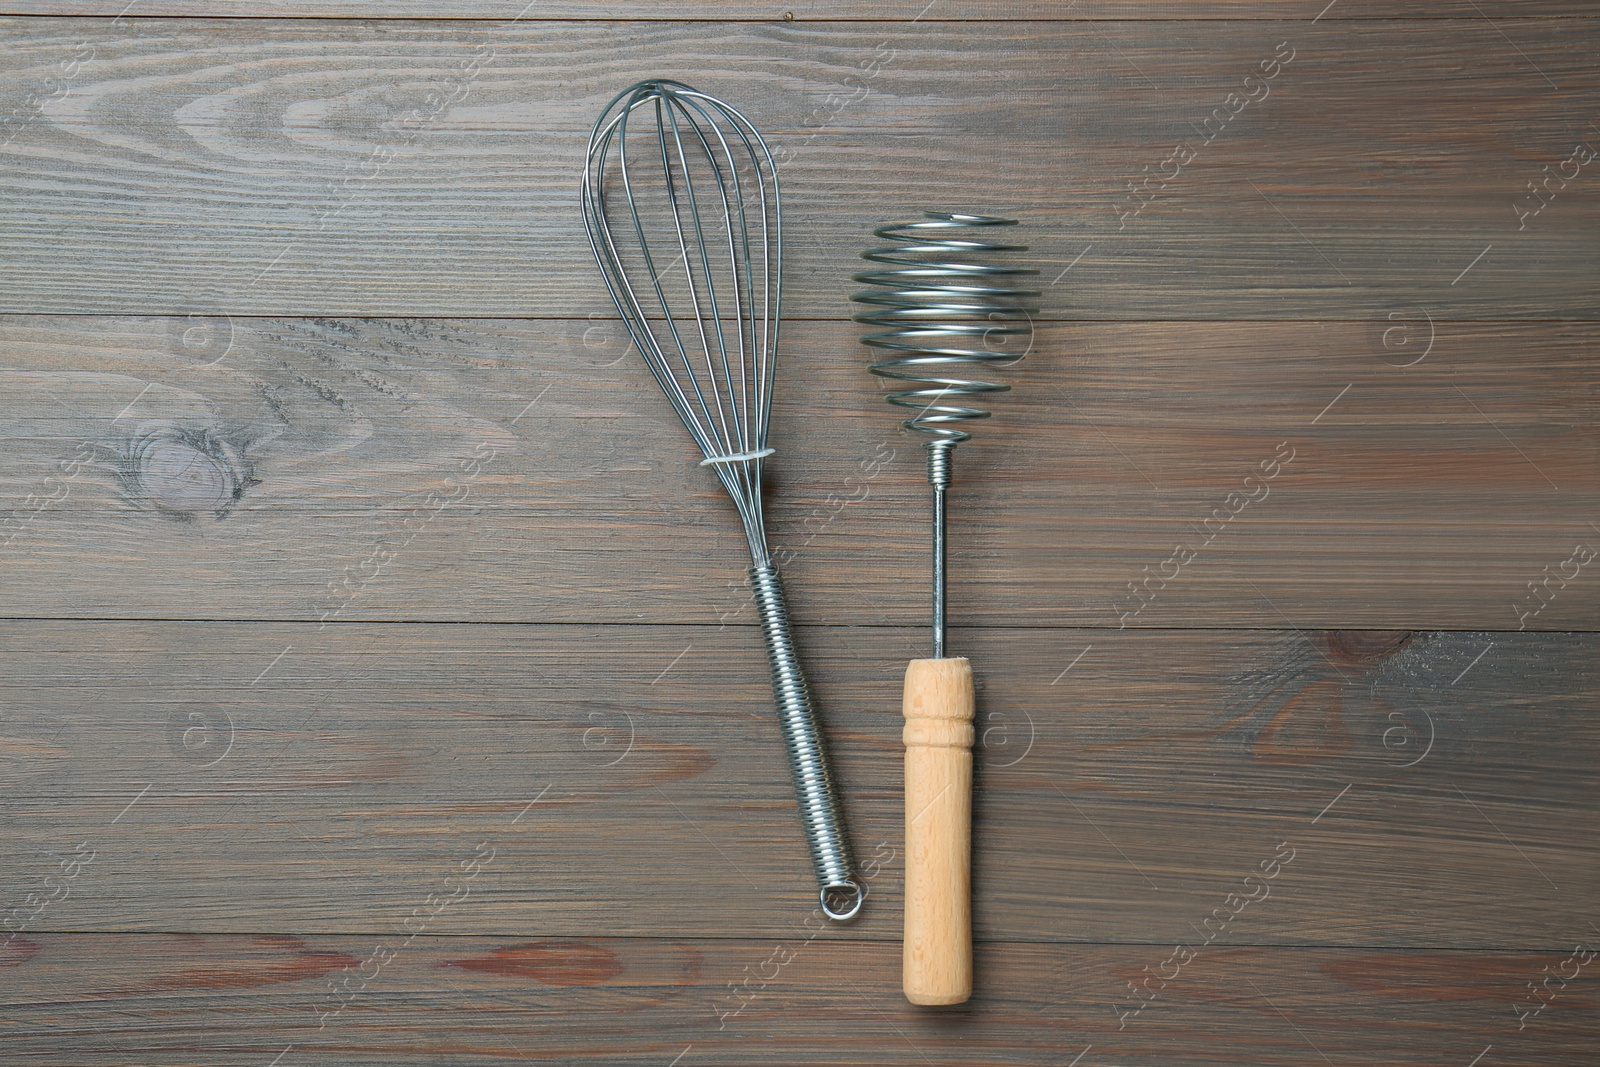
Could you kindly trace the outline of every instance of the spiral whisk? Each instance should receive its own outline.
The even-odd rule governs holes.
[[[943,658],[945,640],[945,491],[951,483],[952,453],[956,445],[972,436],[961,424],[990,415],[972,399],[1009,390],[1009,384],[961,376],[974,367],[997,368],[1013,364],[1025,356],[1038,290],[1017,287],[1022,279],[1039,271],[994,261],[995,254],[1023,252],[1029,247],[988,238],[987,234],[1017,225],[1015,220],[981,215],[926,212],[922,218],[876,227],[873,235],[891,244],[864,252],[861,257],[885,268],[854,274],[853,279],[874,287],[850,298],[868,308],[853,316],[854,321],[879,328],[862,336],[862,344],[893,354],[868,365],[872,374],[912,386],[886,395],[889,403],[916,411],[902,426],[927,436],[929,481],[934,491],[933,645],[935,658]]]
[[[774,160],[760,135],[742,114],[724,102],[675,81],[649,80],[623,91],[609,103],[592,130],[581,191],[585,229],[602,275],[630,336],[674,409],[736,506],[753,558],[749,575],[769,656],[774,694],[825,914],[834,919],[851,919],[861,907],[865,889],[857,879],[815,713],[794,644],[778,569],[768,550],[762,512],[762,461],[775,451],[766,443],[780,319],[782,241],[780,196]]]

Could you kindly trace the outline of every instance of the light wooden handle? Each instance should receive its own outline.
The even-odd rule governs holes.
[[[972,671],[966,658],[913,660],[906,671],[903,701],[905,757],[906,873],[902,987],[908,1000],[918,1005],[953,1005],[966,1001],[973,991],[970,886],[970,836],[975,703]]]

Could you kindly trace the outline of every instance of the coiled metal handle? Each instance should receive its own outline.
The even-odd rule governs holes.
[[[770,660],[773,689],[796,790],[798,804],[818,883],[822,910],[833,920],[848,920],[860,911],[866,889],[854,874],[854,865],[810,695],[793,641],[786,604],[778,571],[771,562],[753,565],[749,572]]]

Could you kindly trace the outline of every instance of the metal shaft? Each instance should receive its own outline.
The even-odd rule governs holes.
[[[947,490],[951,482],[951,461],[955,443],[947,438],[928,443],[928,477],[933,490],[932,528],[932,620],[933,658],[945,659],[947,566],[946,537],[946,502]]]
[[[945,638],[946,610],[945,606],[946,580],[946,491],[944,487],[935,486],[933,493],[933,617],[932,622],[933,658],[940,659],[945,658]]]

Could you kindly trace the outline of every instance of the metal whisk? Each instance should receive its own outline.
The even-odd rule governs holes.
[[[869,364],[870,373],[917,386],[886,395],[889,403],[918,412],[901,425],[928,436],[928,475],[933,491],[933,657],[944,657],[945,637],[946,545],[945,493],[951,482],[952,450],[972,436],[956,424],[989,416],[989,411],[962,402],[964,398],[1010,390],[1009,384],[955,377],[972,365],[1003,366],[1015,363],[1027,353],[1008,340],[1031,336],[1033,307],[1027,306],[1040,292],[1016,287],[1013,279],[1039,274],[1037,270],[991,262],[990,254],[1027,251],[1027,245],[1003,243],[977,236],[987,230],[1017,225],[1015,220],[981,215],[925,212],[923,219],[893,223],[874,229],[874,236],[895,243],[862,253],[862,258],[887,265],[890,269],[854,274],[852,279],[878,287],[850,298],[874,309],[853,315],[854,321],[884,328],[861,336],[862,343],[897,355]]]
[[[1030,301],[1040,293],[1016,287],[1017,279],[1038,271],[993,262],[992,254],[1024,251],[1026,246],[996,242],[980,235],[1015,224],[1012,220],[969,214],[925,213],[924,218],[875,228],[874,235],[892,244],[863,253],[863,258],[889,268],[853,275],[874,288],[851,297],[869,308],[853,319],[881,329],[863,335],[863,344],[895,355],[869,364],[873,374],[913,386],[887,395],[888,402],[917,412],[901,425],[928,437],[928,477],[933,489],[933,658],[913,660],[907,667],[903,699],[905,758],[905,929],[903,951],[903,987],[908,1000],[921,1005],[955,1005],[969,999],[973,984],[970,888],[972,747],[975,740],[975,683],[967,658],[945,658],[946,504],[954,447],[972,436],[959,424],[990,415],[970,398],[1008,390],[1007,384],[960,377],[976,364],[988,368],[1013,363],[1026,354],[1016,342],[1032,333]]]
[[[738,510],[754,563],[749,573],[769,656],[775,698],[825,915],[841,921],[856,916],[865,894],[854,867],[814,710],[793,641],[778,569],[768,550],[762,507],[762,460],[773,453],[767,438],[780,318],[782,241],[780,196],[774,160],[761,136],[741,113],[719,100],[676,81],[650,80],[629,87],[609,103],[592,130],[581,188],[585,229],[610,294],[639,352]]]

